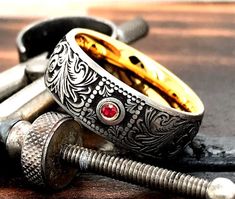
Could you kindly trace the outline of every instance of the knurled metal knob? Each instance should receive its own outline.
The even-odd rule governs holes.
[[[74,177],[77,173],[78,169],[61,163],[60,152],[62,146],[66,144],[77,144],[82,145],[82,128],[79,123],[73,120],[70,116],[56,113],[46,113],[36,119],[32,124],[31,130],[26,137],[22,148],[21,161],[23,171],[25,175],[29,182],[38,186],[45,187],[49,187],[53,189],[58,189],[62,188],[68,184]]]

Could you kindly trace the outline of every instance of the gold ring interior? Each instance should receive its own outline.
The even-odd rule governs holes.
[[[133,88],[139,91],[153,100],[165,106],[171,107],[182,111],[194,113],[203,113],[204,108],[200,100],[197,96],[186,84],[160,64],[133,48],[123,43],[108,37],[103,38],[99,35],[86,33],[78,33],[75,37],[76,43],[93,59],[94,59],[109,72],[122,81]]]

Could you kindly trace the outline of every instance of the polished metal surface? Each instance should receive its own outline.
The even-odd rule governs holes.
[[[207,199],[235,199],[235,185],[231,180],[224,178],[215,178],[209,185],[207,191]]]
[[[49,53],[44,53],[40,55],[42,59],[38,59],[32,58],[25,62],[29,62],[29,64],[26,64],[25,73],[29,81],[32,82],[43,76],[45,72],[47,66],[48,60],[47,58],[48,54]]]
[[[21,118],[27,120],[32,121],[33,117],[35,118],[37,114],[41,109],[44,106],[43,110],[45,107],[49,107],[53,102],[53,99],[51,98],[49,94],[43,94],[47,92],[46,91],[46,90],[43,77],[42,77],[30,84],[13,95],[4,101],[0,104],[0,119],[1,121],[8,120],[14,118]],[[43,95],[44,97],[39,97]]]
[[[45,63],[46,58],[46,54],[41,54],[23,63],[17,65],[7,70],[0,73],[0,100],[1,102],[4,98],[5,99],[15,92],[27,85],[30,81],[27,75],[26,74],[26,68],[30,66],[30,68],[34,68],[37,67],[38,69],[38,62],[42,62]],[[44,69],[45,71],[45,66]]]
[[[26,85],[27,85],[27,78],[25,75],[25,64],[19,64],[8,70],[1,73],[0,74],[0,100],[7,97],[13,93],[13,92]]]

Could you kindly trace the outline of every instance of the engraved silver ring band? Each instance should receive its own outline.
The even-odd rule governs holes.
[[[50,58],[48,66],[45,75],[45,83],[47,88],[59,105],[62,107],[78,121],[92,131],[102,136],[116,145],[139,155],[156,158],[167,157],[173,157],[185,147],[194,137],[198,131],[203,117],[204,109],[203,103],[193,90],[171,72],[161,65],[147,56],[133,48],[123,43],[101,33],[90,30],[77,28],[70,31],[56,46]]]

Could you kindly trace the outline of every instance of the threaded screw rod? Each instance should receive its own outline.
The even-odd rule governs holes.
[[[210,182],[206,180],[198,178],[188,175],[160,168],[134,161],[109,155],[81,147],[82,141],[83,130],[82,126],[70,117],[65,115],[50,112],[52,113],[45,113],[34,121],[31,127],[31,131],[27,135],[22,146],[21,158],[22,168],[25,175],[29,182],[42,188],[49,188],[56,190],[63,188],[69,184],[76,174],[79,169],[92,171],[118,179],[146,186],[183,194],[190,198],[194,197],[212,199],[235,199],[235,185],[231,180],[224,178],[216,178]],[[73,165],[72,167],[64,163],[69,163]]]
[[[61,153],[62,160],[75,166],[77,166],[82,170],[89,170],[118,179],[133,183],[138,184],[149,187],[155,188],[159,188],[163,190],[186,195],[191,197],[206,198],[206,193],[209,181],[203,179],[161,168],[122,158],[113,156],[103,153],[89,149],[81,147],[77,145],[67,145],[62,148]]]

